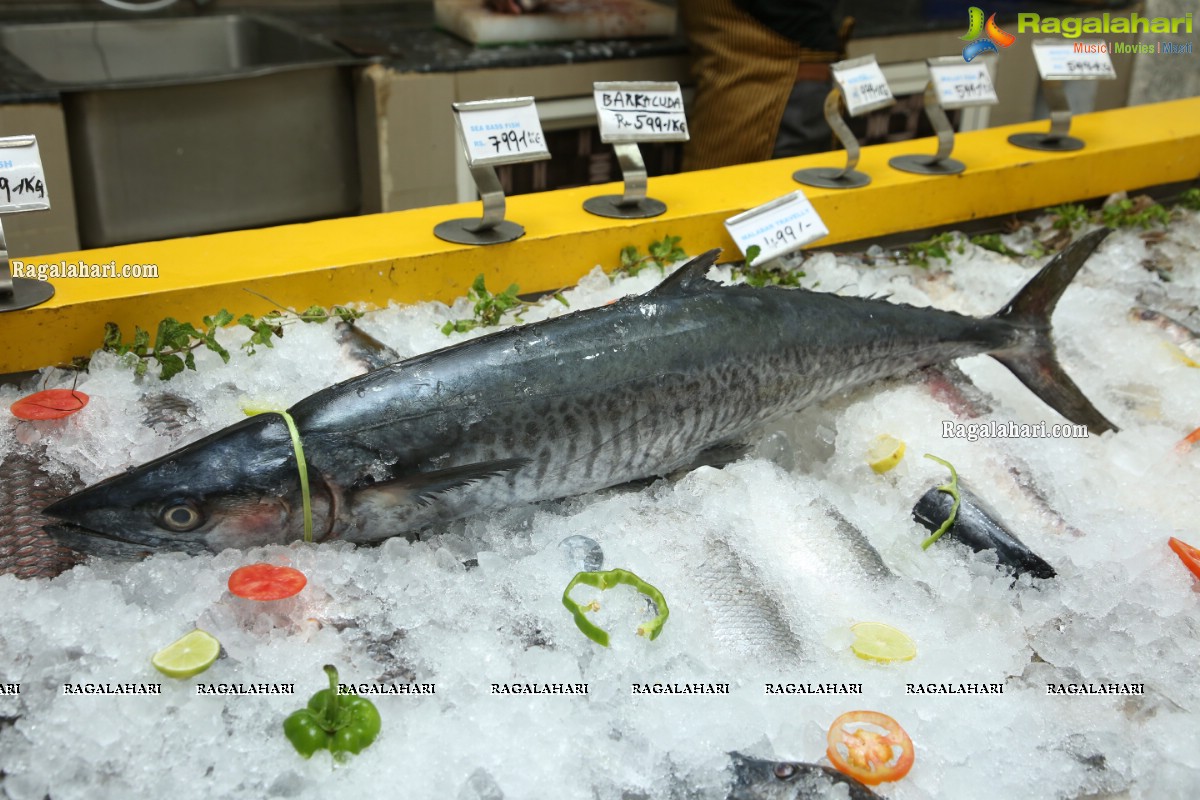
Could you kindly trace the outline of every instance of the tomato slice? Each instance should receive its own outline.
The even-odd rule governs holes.
[[[882,713],[870,711],[851,711],[840,716],[832,724],[827,735],[827,756],[837,770],[868,785],[901,779],[911,770],[915,756],[914,746],[909,736],[896,720]]]
[[[1169,541],[1169,546],[1178,556],[1184,564],[1193,574],[1196,578],[1200,579],[1200,549],[1190,545],[1172,536]]]
[[[301,591],[307,583],[305,575],[294,568],[263,563],[257,563],[239,568],[231,574],[228,580],[228,587],[231,593],[242,598],[259,601],[278,600],[293,596]]]
[[[11,413],[18,418],[32,421],[60,419],[75,413],[87,405],[90,399],[88,395],[80,391],[71,389],[49,389],[21,398],[10,406]]]

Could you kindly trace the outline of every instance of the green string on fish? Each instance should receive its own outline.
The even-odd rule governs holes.
[[[313,522],[311,502],[311,494],[309,485],[307,465],[299,432],[292,416],[285,410],[267,408],[243,407],[244,412],[248,417],[264,413],[275,413],[281,416],[286,424],[290,434],[298,468],[302,497],[304,529],[304,541],[311,544],[313,540]]]
[[[951,483],[937,487],[938,490],[949,494],[953,497],[954,501],[947,519],[943,523],[932,535],[924,540],[921,545],[923,550],[927,549],[952,527],[956,519],[961,500],[958,485],[958,479],[956,471],[951,463],[927,453],[923,456],[939,463],[948,468],[951,474]]]

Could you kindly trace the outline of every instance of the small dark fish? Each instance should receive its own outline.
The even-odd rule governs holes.
[[[1175,344],[1184,355],[1194,364],[1200,363],[1200,334],[1192,330],[1180,322],[1164,314],[1145,307],[1135,306],[1129,311],[1129,318],[1134,321],[1148,322],[1163,331],[1171,342]]]
[[[919,380],[934,398],[948,406],[957,417],[972,419],[991,413],[992,407],[988,398],[960,368],[952,364],[927,367],[920,372]]]
[[[367,372],[375,370],[400,360],[399,354],[394,350],[352,323],[339,321],[335,326],[335,335],[338,342],[346,348],[347,355],[352,359],[359,362]]]
[[[42,527],[50,521],[39,511],[48,504],[63,498],[82,487],[83,483],[74,473],[66,475],[46,471],[44,451],[41,458],[31,452],[13,451],[4,456],[0,464],[0,575],[13,574],[19,578],[54,577],[82,561],[82,555],[56,542]]]
[[[976,551],[991,550],[996,552],[1000,564],[1010,567],[1016,575],[1027,573],[1039,578],[1054,578],[1056,573],[1053,567],[1033,552],[1001,523],[997,514],[979,497],[964,487],[960,479],[959,490],[961,500],[955,520],[946,533]],[[948,517],[953,505],[953,498],[949,493],[933,488],[924,494],[913,508],[913,518],[931,532],[938,530]]]
[[[929,367],[921,371],[921,381],[934,398],[947,405],[958,417],[972,419],[983,417],[993,410],[987,395],[955,364]],[[1010,453],[1006,459],[1010,463],[1005,476],[998,476],[999,481],[995,488],[1004,494],[1007,499],[1026,503],[1047,519],[1055,532],[1081,537],[1086,534],[1070,523],[1054,508],[1049,499],[1033,479],[1031,468],[1020,458]]]
[[[175,436],[188,424],[196,420],[194,404],[190,400],[171,392],[161,392],[161,393],[143,396],[139,402],[145,412],[142,419],[143,424],[151,428],[157,433]]]
[[[810,763],[780,762],[750,758],[737,753],[730,753],[735,780],[726,800],[807,800],[827,797],[829,789],[837,784],[844,784],[849,788],[848,800],[879,800],[880,796],[859,781],[832,768]]]

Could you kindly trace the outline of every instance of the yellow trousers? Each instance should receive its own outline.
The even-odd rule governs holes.
[[[811,52],[771,30],[734,5],[733,0],[679,0],[679,12],[692,52],[691,76],[697,93],[688,114],[690,140],[684,149],[683,170],[697,170],[770,159],[800,60],[812,60]]]

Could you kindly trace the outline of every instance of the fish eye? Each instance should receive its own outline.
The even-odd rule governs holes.
[[[792,778],[796,773],[796,768],[793,764],[787,763],[779,763],[774,766],[774,773],[775,777],[781,780],[786,780]]]
[[[204,520],[203,516],[192,501],[188,500],[167,505],[163,507],[158,516],[158,522],[160,526],[175,532],[187,532],[195,529],[201,525]]]

